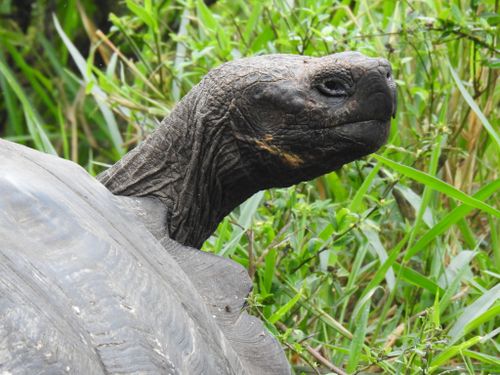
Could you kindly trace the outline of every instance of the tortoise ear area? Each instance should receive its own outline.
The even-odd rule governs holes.
[[[233,99],[229,105],[228,110],[229,124],[231,132],[235,139],[248,143],[252,142],[266,131],[260,126],[259,121],[255,121],[254,116],[258,116],[258,113],[251,117],[250,117],[245,106],[236,103],[236,99]]]

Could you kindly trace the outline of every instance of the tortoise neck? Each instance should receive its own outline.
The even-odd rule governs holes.
[[[165,205],[167,213],[165,235],[185,245],[199,248],[203,243],[215,230],[224,217],[243,201],[259,189],[254,180],[249,177],[249,166],[243,165],[239,149],[230,132],[226,130],[227,119],[223,118],[216,119],[206,114],[197,114],[182,101],[174,110],[148,138],[109,169],[97,177],[113,194],[140,197],[156,197]]]

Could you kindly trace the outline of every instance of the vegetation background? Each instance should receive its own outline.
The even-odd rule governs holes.
[[[147,135],[175,104],[208,70],[227,60],[255,54],[280,53],[319,55],[354,49],[371,56],[384,56],[392,62],[398,85],[399,107],[388,145],[375,154],[318,179],[294,187],[258,193],[225,219],[203,249],[234,259],[247,267],[255,285],[248,307],[265,321],[268,328],[279,338],[296,373],[479,374],[500,373],[499,351],[500,309],[499,173],[500,169],[498,27],[500,20],[498,0],[386,0],[250,0],[123,0],[1,0],[0,9],[0,137],[78,162],[93,175],[115,161]]]

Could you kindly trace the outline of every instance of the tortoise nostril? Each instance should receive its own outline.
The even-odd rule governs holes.
[[[383,58],[379,58],[377,62],[378,62],[379,71],[382,75],[386,77],[386,79],[390,79],[392,76],[392,71],[390,63],[385,59]]]

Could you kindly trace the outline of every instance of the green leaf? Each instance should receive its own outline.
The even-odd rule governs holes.
[[[243,36],[244,36],[245,41],[248,43],[253,33],[255,33],[257,29],[256,26],[258,21],[261,16],[262,12],[262,3],[258,2],[256,2],[256,3],[252,5],[252,12],[250,16],[247,21]]]
[[[366,333],[368,319],[370,308],[370,302],[368,299],[364,304],[360,312],[360,316],[356,320],[356,328],[354,332],[354,336],[351,342],[347,367],[347,371],[351,373],[355,371],[359,363]]]
[[[438,191],[444,194],[461,201],[466,204],[484,211],[500,218],[500,211],[481,201],[466,194],[454,187],[426,173],[410,167],[398,163],[379,155],[372,155],[378,160],[382,162],[398,172]]]
[[[271,294],[272,281],[274,276],[276,260],[277,258],[277,253],[276,249],[271,249],[268,253],[265,258],[265,265],[262,283],[261,284],[261,289],[267,294]]]
[[[464,204],[454,209],[441,220],[432,228],[421,237],[406,253],[405,260],[409,259],[423,249],[434,239],[473,210],[473,207]],[[497,179],[486,185],[477,192],[473,197],[478,200],[485,200],[494,193],[500,189],[500,179]]]
[[[302,295],[302,290],[291,299],[284,305],[279,308],[268,320],[270,322],[274,324],[275,323],[281,319],[300,299]]]
[[[476,336],[465,342],[458,345],[449,347],[444,350],[432,360],[430,371],[432,372],[437,369],[437,367],[442,365],[450,359],[454,357],[459,354],[466,349],[480,342],[482,338],[481,336]]]
[[[379,237],[378,233],[371,229],[363,227],[362,231],[366,238],[367,238],[368,242],[377,255],[379,259],[380,264],[384,264],[388,258],[386,250],[382,244]],[[387,268],[386,271],[385,276],[389,289],[392,290],[395,285],[395,278],[393,270],[391,268]]]
[[[463,333],[464,335],[470,332],[475,329],[479,326],[490,320],[500,317],[500,303],[497,302],[495,305],[469,322],[464,328]]]
[[[500,360],[498,357],[489,355],[484,353],[481,353],[469,350],[463,350],[463,354],[468,357],[476,359],[484,363],[496,366],[500,369]]]
[[[152,13],[151,2],[146,0],[144,8],[133,0],[126,0],[126,4],[129,9],[143,22],[155,32],[159,29],[155,18]]]
[[[0,89],[3,95],[5,108],[8,114],[5,133],[8,134],[23,134],[23,130],[22,115],[21,109],[15,99],[13,91],[6,81],[4,74],[0,74]],[[5,59],[0,48],[0,62],[3,62]]]
[[[10,57],[14,60],[16,67],[22,72],[24,77],[29,83],[38,97],[43,101],[44,105],[51,111],[53,115],[57,115],[57,107],[54,101],[49,94],[53,89],[53,84],[49,78],[44,76],[40,71],[32,67],[17,50],[9,45],[6,45]]]
[[[324,176],[324,180],[326,184],[326,188],[327,192],[329,192],[328,196],[333,199],[337,201],[343,201],[348,199],[349,193],[348,188],[341,180],[336,172],[331,172]]]
[[[411,233],[408,231],[405,236],[390,252],[387,259],[377,270],[374,276],[365,288],[361,296],[363,297],[373,289],[379,285],[384,278],[390,267],[393,265],[401,251],[407,242]]]
[[[461,252],[451,260],[451,261],[445,272],[440,280],[441,287],[445,289],[445,293],[440,300],[439,305],[440,311],[445,311],[459,287],[467,271],[470,270],[469,264],[478,253],[475,251],[468,251],[466,250]]]
[[[394,263],[394,267],[396,272],[400,273],[401,277],[406,281],[412,284],[420,287],[425,289],[429,291],[433,294],[435,294],[439,291],[440,295],[444,295],[444,290],[431,280],[418,272],[412,269],[402,266],[398,263]]]
[[[216,30],[218,26],[218,22],[217,21],[214,17],[212,13],[203,0],[197,0],[196,3],[196,7],[198,16],[200,19],[204,27],[211,31],[215,31]]]
[[[490,307],[500,299],[500,283],[487,291],[480,297],[471,304],[465,308],[460,316],[452,327],[449,332],[450,340],[450,344],[452,344],[458,340],[466,334],[466,328],[474,327],[478,319],[486,313]]]
[[[260,203],[262,200],[264,195],[264,191],[261,191],[255,194],[240,206],[240,214],[237,221],[239,223],[233,227],[232,237],[226,244],[219,253],[219,255],[227,255],[232,254],[236,246],[239,242],[241,238],[250,227],[254,216]]]
[[[366,194],[372,182],[377,175],[382,165],[379,161],[372,169],[368,175],[363,181],[363,182],[357,191],[350,204],[349,209],[355,212],[359,212],[362,206],[361,205],[362,201]]]

